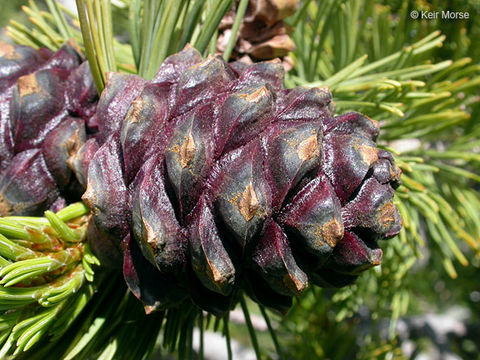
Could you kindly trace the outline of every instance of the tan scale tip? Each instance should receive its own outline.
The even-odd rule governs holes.
[[[37,81],[36,75],[35,73],[23,76],[18,79],[18,89],[20,97],[23,97],[31,94],[35,94],[40,92],[43,90],[40,86]]]
[[[370,146],[363,144],[359,146],[359,151],[365,163],[369,165],[371,165],[378,160],[378,149],[375,147]]]
[[[150,305],[146,305],[144,306],[144,310],[146,314],[147,315],[148,315],[157,310],[157,307],[155,305],[151,306]]]
[[[145,101],[141,96],[133,101],[130,115],[129,117],[130,123],[134,123],[138,121],[139,121],[139,116],[142,111],[145,107]]]
[[[191,131],[185,138],[185,140],[181,145],[179,149],[179,161],[182,168],[182,169],[186,168],[194,157],[196,149],[196,145],[193,137],[191,133]]]
[[[304,291],[308,285],[308,284],[301,281],[295,276],[293,274],[289,273],[290,274],[286,274],[283,280],[284,284],[296,293],[300,293]]]
[[[222,274],[217,268],[211,261],[207,256],[206,258],[210,271],[211,275],[210,277],[219,288],[221,287],[221,283],[222,285],[226,280],[224,276]]]
[[[240,213],[248,223],[255,215],[260,206],[256,193],[251,182],[249,182],[242,194],[239,202],[238,206]]]
[[[383,225],[383,227],[388,228],[390,228],[395,222],[395,207],[392,201],[388,201],[380,207],[377,213],[379,223]]]
[[[239,94],[238,96],[243,99],[249,102],[259,102],[263,97],[267,96],[270,92],[266,87],[267,86],[262,86],[262,87],[250,93],[243,94]]]
[[[319,156],[319,146],[316,134],[309,137],[300,143],[297,149],[297,154],[299,158],[303,161],[307,161],[317,156]]]
[[[343,238],[344,234],[344,230],[343,225],[335,218],[323,224],[316,227],[315,234],[319,239],[321,244],[326,243],[332,248],[334,248],[339,240]]]
[[[11,203],[5,200],[4,196],[0,196],[0,216],[6,216],[13,215],[14,213],[14,209]]]
[[[4,42],[0,42],[0,57],[4,57],[9,60],[21,60],[22,56],[18,53],[16,51],[14,46],[10,44]]]

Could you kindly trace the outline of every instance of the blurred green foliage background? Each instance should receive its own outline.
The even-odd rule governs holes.
[[[21,7],[27,4],[29,0],[17,0],[9,1],[5,0],[0,2],[0,28],[5,28],[8,24],[11,19],[23,22],[27,22],[27,18],[23,12],[21,12]]]

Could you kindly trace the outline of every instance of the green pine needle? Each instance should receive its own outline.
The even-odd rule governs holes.
[[[75,229],[70,228],[59,216],[50,211],[46,211],[45,216],[48,220],[51,226],[63,240],[70,242],[77,242],[85,240],[86,235],[85,231],[81,232]]]
[[[252,346],[255,352],[257,360],[261,360],[261,353],[255,329],[254,328],[250,316],[248,307],[243,296],[242,296],[240,300],[240,304],[243,312],[246,324],[249,334]]]
[[[249,0],[240,0],[236,13],[235,19],[231,30],[230,37],[225,50],[223,54],[223,60],[228,61],[230,57],[232,51],[235,46],[237,39],[237,34],[243,19]]]

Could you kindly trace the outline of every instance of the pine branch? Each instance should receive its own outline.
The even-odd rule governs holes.
[[[45,218],[16,217],[8,217],[0,219],[0,316],[3,320],[0,329],[0,357],[4,358],[9,355],[17,355],[28,350],[41,341],[58,339],[68,328],[87,305],[95,290],[93,265],[99,265],[99,261],[90,251],[88,245],[84,243],[86,227],[88,222],[88,209],[82,204],[74,204],[56,213],[47,212]]]

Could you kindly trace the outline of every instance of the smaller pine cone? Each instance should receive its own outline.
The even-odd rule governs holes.
[[[269,60],[282,57],[285,69],[290,70],[291,64],[291,60],[285,57],[296,48],[293,40],[289,37],[293,30],[282,20],[296,12],[299,4],[299,0],[250,0],[244,17],[238,33],[238,36],[232,57],[232,59],[241,59],[241,61],[248,63],[252,63],[252,59]],[[217,49],[221,54],[225,50],[231,34],[231,30],[235,17],[235,7],[225,16],[220,25],[220,32],[217,44]]]
[[[0,43],[0,215],[39,215],[49,208],[55,210],[64,206],[66,202],[78,200],[83,192],[66,161],[78,145],[86,140],[86,123],[95,111],[97,96],[88,64],[72,44],[67,44],[55,53],[43,48],[38,50],[28,47]]]

